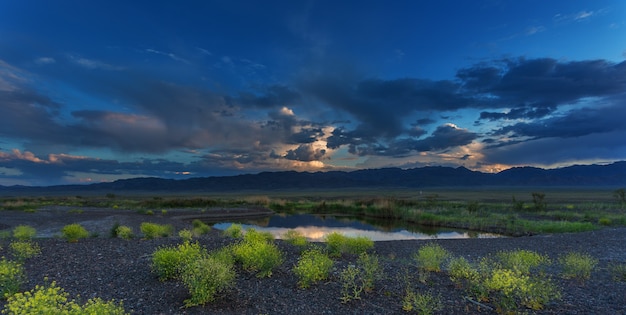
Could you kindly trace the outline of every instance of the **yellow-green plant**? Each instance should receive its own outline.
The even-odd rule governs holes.
[[[194,235],[194,234],[191,230],[185,229],[181,230],[180,230],[178,234],[183,240],[188,242],[192,240]]]
[[[153,239],[159,237],[166,237],[170,236],[173,232],[174,228],[170,225],[162,225],[154,223],[147,222],[143,222],[140,226],[140,230],[146,239]]]
[[[197,219],[196,219],[192,221],[193,230],[192,230],[195,235],[198,236],[202,235],[207,234],[210,232],[211,228],[212,227],[203,222]]]
[[[13,294],[7,298],[7,302],[2,314],[20,315],[35,314],[60,314],[75,315],[86,314],[109,315],[122,315],[129,314],[124,309],[122,302],[108,301],[104,301],[99,298],[90,299],[83,305],[78,304],[75,300],[69,298],[69,294],[60,287],[58,287],[54,281],[49,285],[38,285],[33,289],[26,292]]]
[[[77,223],[74,224],[71,224],[67,225],[62,228],[61,232],[64,238],[68,240],[70,242],[76,242],[80,239],[89,237],[89,232],[81,225]]]
[[[330,256],[337,257],[341,256],[342,253],[345,253],[358,255],[365,252],[370,249],[374,247],[374,242],[370,239],[364,236],[350,237],[345,236],[337,232],[333,232],[325,236],[325,240],[327,244],[327,248]]]
[[[525,250],[517,250],[513,251],[501,251],[496,254],[497,259],[501,263],[503,268],[516,270],[524,274],[529,274],[539,268],[550,265],[550,259],[546,255],[542,255],[533,251]]]
[[[223,292],[234,286],[236,274],[233,264],[227,260],[220,259],[211,255],[195,261],[185,267],[182,273],[182,281],[187,287],[191,296],[184,302],[187,307],[198,305],[202,305],[214,301],[219,293]]]
[[[403,310],[409,312],[414,311],[418,314],[430,315],[435,313],[439,311],[444,307],[439,296],[436,296],[429,292],[423,293],[417,293],[411,289],[407,289],[405,295],[403,299]]]
[[[253,228],[249,228],[245,233],[243,237],[244,241],[249,242],[265,242],[272,241],[274,240],[274,236],[269,232],[265,232],[259,231]]]
[[[328,252],[330,256],[335,257],[339,257],[343,251],[344,245],[346,243],[347,237],[337,232],[333,232],[326,235],[325,238],[326,243]]]
[[[3,257],[0,261],[0,298],[14,294],[19,291],[20,287],[24,283],[25,279],[25,275],[23,266],[19,263],[14,261],[8,260]]]
[[[426,271],[437,272],[441,271],[441,266],[447,257],[450,255],[448,251],[443,248],[438,244],[434,243],[430,243],[421,247],[418,251],[414,256],[414,260],[415,260],[419,268]]]
[[[613,280],[618,281],[622,281],[626,282],[626,263],[613,263],[609,266],[609,270],[613,278]]]
[[[563,270],[562,273],[563,277],[567,279],[575,278],[581,281],[589,279],[593,270],[596,266],[598,264],[598,260],[591,256],[590,255],[578,252],[570,252],[566,254],[559,257],[559,262]]]
[[[182,270],[187,268],[187,265],[194,261],[201,259],[207,255],[206,250],[198,243],[185,242],[175,247],[161,247],[154,252],[152,256],[152,269],[158,276],[161,281],[178,278]]]
[[[36,233],[36,229],[28,225],[18,225],[20,226],[16,226],[13,230],[13,237],[19,240],[29,240],[35,237]]]
[[[117,236],[123,239],[132,239],[134,236],[133,232],[131,227],[121,225],[123,226],[118,226],[115,231]]]
[[[361,253],[357,261],[357,265],[361,268],[362,272],[362,278],[363,288],[366,292],[370,292],[374,289],[375,285],[375,281],[384,277],[384,275],[380,267],[378,256],[365,253]]]
[[[282,236],[285,241],[295,246],[301,247],[305,247],[308,243],[308,241],[304,235],[300,232],[296,230],[292,229],[286,231],[283,236]]]
[[[364,288],[360,281],[360,276],[361,270],[357,267],[353,265],[349,265],[344,269],[340,273],[340,278],[342,285],[341,294],[342,292],[341,302],[346,303],[355,299],[360,299],[360,295]]]
[[[222,232],[224,235],[232,238],[242,238],[243,236],[243,228],[241,224],[232,224]]]
[[[23,261],[41,254],[41,250],[40,246],[36,243],[32,241],[15,241],[10,243],[9,247],[11,248],[13,256],[19,261]]]
[[[265,240],[264,236],[254,236],[254,237],[240,242],[232,247],[232,252],[236,260],[241,263],[243,268],[249,271],[256,272],[258,278],[269,277],[272,275],[272,270],[281,264],[284,260],[283,255],[276,245]]]
[[[301,288],[307,288],[312,284],[327,278],[333,266],[333,262],[330,257],[317,248],[313,248],[303,252],[293,270],[299,279],[298,283]]]

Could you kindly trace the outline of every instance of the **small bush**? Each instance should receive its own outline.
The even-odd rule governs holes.
[[[61,231],[62,235],[66,239],[70,242],[76,242],[80,239],[89,237],[89,232],[82,226],[79,224],[71,224],[63,227]]]
[[[152,256],[152,269],[158,276],[161,281],[178,278],[183,269],[187,268],[187,265],[194,261],[201,259],[206,256],[206,250],[197,243],[184,242],[176,247],[163,247],[156,250]]]
[[[276,245],[263,240],[245,240],[232,247],[232,253],[236,260],[241,263],[243,268],[249,271],[257,272],[257,277],[271,277],[273,269],[281,264],[284,260],[283,255]]]
[[[626,282],[626,264],[624,263],[614,263],[609,266],[609,270],[613,278],[613,280]]]
[[[598,264],[598,260],[587,254],[576,252],[571,252],[559,257],[559,262],[563,269],[563,277],[567,279],[575,278],[582,281],[589,279],[593,270],[596,266]]]
[[[17,293],[7,298],[7,303],[5,308],[2,312],[6,314],[24,315],[29,314],[63,314],[74,315],[87,314],[110,315],[123,315],[128,314],[124,309],[121,301],[119,304],[114,301],[104,301],[99,298],[89,299],[85,304],[81,306],[74,300],[69,298],[69,294],[53,282],[49,285],[43,286],[38,285],[32,290],[22,293]]]
[[[25,280],[25,275],[23,267],[20,263],[8,260],[3,257],[0,261],[0,298],[14,294],[18,292],[21,286]]]
[[[360,271],[355,265],[350,265],[342,270],[340,274],[340,278],[342,285],[342,289],[341,291],[342,295],[341,299],[344,304],[352,300],[356,299],[360,299],[360,295],[363,290],[363,285],[359,281]]]
[[[290,229],[283,235],[283,239],[287,242],[295,246],[302,247],[306,246],[308,243],[308,241],[304,235],[296,230]]]
[[[146,239],[153,239],[159,237],[166,237],[170,236],[173,232],[174,228],[170,225],[162,225],[154,223],[144,222],[140,224],[140,230]]]
[[[456,258],[452,258],[448,263],[448,273],[451,280],[459,286],[461,286],[467,281],[475,281],[478,279],[479,275],[478,271],[473,267],[471,263],[467,261],[464,257],[460,257]]]
[[[511,269],[516,270],[524,274],[530,274],[532,269],[533,270],[540,267],[549,265],[550,261],[548,257],[529,250],[518,250],[514,251],[497,252],[499,253],[495,254],[501,263],[503,268]]]
[[[30,226],[26,225],[18,225],[20,226],[16,226],[13,230],[13,237],[19,240],[29,240],[35,237],[36,233],[36,229]]]
[[[134,236],[133,232],[131,227],[127,226],[118,226],[116,230],[116,233],[117,237],[124,239],[132,239]]]
[[[194,235],[198,236],[202,235],[207,234],[210,232],[211,228],[212,227],[208,225],[201,221],[197,219],[192,221],[193,231]]]
[[[223,235],[233,238],[242,238],[243,236],[243,228],[241,224],[231,224],[228,228],[223,231]]]
[[[448,251],[443,248],[439,245],[435,243],[431,243],[421,247],[418,251],[414,256],[415,261],[417,262],[418,268],[422,269],[426,271],[432,271],[437,272],[441,271],[441,266],[445,260],[449,255]]]
[[[425,293],[417,293],[412,290],[407,289],[406,293],[403,299],[403,310],[408,312],[415,311],[419,314],[430,315],[435,313],[439,311],[443,308],[440,297],[436,296],[429,292]]]
[[[331,232],[333,233],[328,234],[325,239],[327,244],[327,248],[329,252],[330,256],[337,257],[341,256],[342,253],[345,253],[358,255],[365,252],[370,249],[374,247],[374,242],[370,239],[366,237],[361,236],[355,237],[348,237],[336,232]]]
[[[293,269],[294,273],[298,276],[299,280],[298,284],[302,288],[308,288],[310,285],[319,281],[327,279],[333,265],[333,261],[328,256],[318,249],[314,248],[303,252],[296,265]]]
[[[202,305],[215,300],[218,294],[234,286],[236,275],[233,264],[213,256],[209,256],[193,262],[185,268],[182,274],[182,281],[187,287],[191,296],[189,299],[185,300],[185,305],[189,307],[191,306]]]
[[[357,261],[358,265],[362,270],[362,277],[363,287],[366,292],[371,292],[374,288],[375,281],[384,277],[381,270],[378,257],[375,255],[370,255],[366,253],[361,253]]]
[[[31,241],[14,241],[8,246],[11,248],[13,256],[18,260],[23,261],[41,254],[41,250],[40,246],[36,243]]]
[[[612,223],[611,219],[604,217],[598,219],[598,224],[605,226],[610,226]]]
[[[273,241],[274,237],[271,233],[258,231],[253,228],[249,228],[246,232],[243,237],[244,241],[249,242],[266,242]]]
[[[183,240],[188,242],[192,240],[194,235],[194,234],[191,230],[185,229],[181,230],[180,230],[178,234]]]

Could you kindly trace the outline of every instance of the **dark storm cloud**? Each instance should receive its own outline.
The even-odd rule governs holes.
[[[626,117],[626,106],[620,104],[614,106],[599,108],[583,108],[570,111],[563,115],[527,123],[519,123],[494,131],[494,135],[509,135],[515,137],[528,137],[534,139],[550,137],[566,138],[577,137],[597,133],[606,133],[616,131],[626,131],[626,122],[623,117]]]
[[[485,111],[480,113],[480,119],[483,119],[492,121],[504,119],[508,120],[523,119],[535,119],[544,117],[552,113],[556,110],[556,106],[548,106],[544,107],[524,107],[514,108],[510,110],[506,113],[496,112],[489,112]]]
[[[288,150],[287,153],[284,157],[289,160],[304,161],[304,162],[317,161],[322,159],[326,153],[326,150],[314,148],[314,147],[308,144],[302,144],[297,148],[293,150]]]

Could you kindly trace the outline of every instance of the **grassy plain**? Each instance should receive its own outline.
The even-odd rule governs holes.
[[[0,197],[0,210],[36,211],[41,206],[63,206],[76,207],[76,211],[81,211],[81,207],[104,207],[114,209],[134,209],[140,212],[166,211],[175,208],[190,208],[202,210],[218,207],[265,207],[281,213],[302,213],[346,215],[387,220],[399,220],[407,223],[438,227],[450,227],[515,235],[542,233],[575,232],[591,230],[607,226],[626,226],[626,206],[616,193],[617,187],[522,187],[502,187],[456,188],[402,189],[356,189],[283,191],[254,191],[190,193],[172,194],[136,193],[132,194],[92,193],[88,196],[12,196]]]

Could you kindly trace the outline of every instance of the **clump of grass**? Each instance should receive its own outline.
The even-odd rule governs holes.
[[[192,221],[193,230],[194,235],[198,236],[202,235],[207,234],[210,232],[211,228],[210,226],[203,222],[197,219],[196,219]]]
[[[562,268],[562,274],[564,278],[569,279],[574,278],[583,281],[589,279],[593,270],[598,264],[598,260],[587,254],[582,253],[578,252],[570,252],[566,254],[559,257],[559,262]]]
[[[192,240],[194,235],[194,234],[191,230],[187,229],[182,229],[184,230],[180,230],[178,234],[183,240],[184,241],[188,242]]]
[[[403,310],[408,312],[415,311],[419,314],[430,315],[440,311],[443,307],[440,296],[436,296],[429,292],[423,293],[417,293],[410,289],[407,289],[402,303],[403,307],[402,306]]]
[[[223,231],[223,235],[233,238],[242,238],[243,236],[243,228],[241,224],[231,224],[230,226]]]
[[[423,270],[433,272],[437,272],[441,271],[441,266],[445,260],[450,255],[449,252],[436,243],[431,243],[421,247],[418,251],[414,256],[414,260],[415,260],[419,268]]]
[[[613,280],[626,282],[626,263],[614,263],[609,266],[609,270],[613,278]]]
[[[303,252],[293,270],[299,279],[298,284],[301,288],[308,288],[312,284],[327,279],[333,265],[332,259],[318,248],[313,248]]]
[[[134,236],[134,234],[131,227],[122,225],[120,226],[118,226],[115,231],[116,236],[123,239],[132,239]]]
[[[282,253],[275,244],[271,243],[267,240],[268,236],[261,233],[256,232],[252,229],[252,233],[248,232],[245,239],[232,247],[232,252],[235,260],[241,263],[243,268],[249,271],[257,273],[257,278],[270,277],[272,274],[272,270],[281,264],[284,259]]]
[[[469,261],[463,257],[455,257],[449,260],[447,267],[449,278],[458,286],[461,287],[467,282],[471,281],[475,281],[479,278],[479,273]]]
[[[82,225],[75,223],[76,224],[71,224],[67,225],[62,228],[61,232],[64,238],[70,242],[76,242],[80,239],[89,237],[89,233]]]
[[[243,237],[244,241],[249,242],[269,242],[274,240],[274,236],[271,234],[272,233],[259,231],[253,228],[249,228],[245,233]]]
[[[181,271],[187,267],[187,265],[194,261],[201,259],[207,255],[206,250],[197,243],[185,242],[175,247],[161,247],[154,252],[152,256],[152,269],[158,276],[160,280],[177,279],[180,275]]]
[[[10,296],[18,292],[25,280],[25,275],[23,266],[19,263],[14,261],[8,260],[3,257],[0,260],[0,298],[3,297]]]
[[[348,237],[341,234],[337,232],[333,232],[325,236],[326,245],[330,256],[335,257],[340,257],[344,253],[353,254],[358,255],[365,252],[370,249],[374,247],[374,242],[370,239],[366,237],[361,236],[355,237]]]
[[[301,247],[305,247],[308,243],[308,241],[304,235],[300,232],[296,230],[292,229],[289,230],[284,233],[283,238],[286,242],[287,242],[295,246]]]
[[[69,298],[69,294],[53,282],[44,286],[38,285],[32,290],[22,293],[16,293],[8,297],[5,309],[2,313],[11,314],[87,314],[110,315],[122,315],[129,314],[124,309],[122,302],[109,301],[105,301],[99,298],[89,299],[85,304],[81,305],[74,300]]]
[[[170,236],[173,232],[174,228],[170,225],[162,225],[154,223],[144,222],[140,224],[140,230],[146,239],[153,239],[159,237],[166,237]]]
[[[36,243],[31,241],[15,241],[9,244],[9,248],[10,247],[12,251],[13,257],[19,261],[23,261],[41,254],[41,250],[40,246]]]
[[[525,250],[516,250],[514,251],[508,251],[498,252],[496,255],[503,268],[512,269],[516,270],[523,274],[530,274],[532,269],[534,270],[540,267],[549,265],[551,263],[549,258],[545,255],[541,255],[533,251]]]
[[[18,225],[20,226],[16,226],[13,230],[13,237],[19,240],[29,240],[35,237],[36,233],[36,229],[28,225]]]
[[[187,307],[205,304],[214,301],[217,297],[217,295],[233,287],[235,283],[236,273],[232,261],[221,259],[218,257],[211,255],[210,256],[194,261],[186,267],[182,273],[182,280],[188,289],[191,296],[184,302]]]

